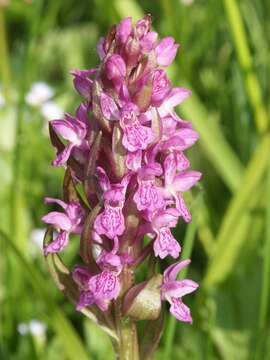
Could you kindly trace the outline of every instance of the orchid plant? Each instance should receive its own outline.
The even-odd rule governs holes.
[[[189,308],[182,300],[183,296],[196,290],[198,284],[191,280],[177,280],[178,271],[189,264],[190,260],[179,261],[169,266],[162,275],[157,269],[158,260],[170,257],[177,260],[181,252],[181,246],[171,233],[171,228],[176,226],[181,217],[186,223],[192,220],[184,198],[184,193],[193,187],[201,177],[201,172],[190,170],[190,164],[184,152],[197,141],[198,135],[193,129],[191,123],[180,118],[173,109],[190,95],[190,91],[180,87],[173,87],[166,73],[166,68],[173,62],[179,46],[171,36],[158,40],[158,34],[151,30],[151,15],[146,15],[133,26],[130,17],[113,26],[106,37],[100,39],[96,46],[101,65],[91,70],[73,70],[74,86],[83,99],[74,116],[67,113],[64,119],[52,120],[49,125],[51,141],[58,153],[52,165],[66,168],[63,189],[63,200],[46,198],[46,203],[58,205],[63,211],[52,211],[43,217],[43,221],[50,225],[44,240],[44,253],[58,287],[65,292],[77,309],[99,325],[111,336],[119,359],[148,359],[157,347],[162,331],[164,310],[163,301],[169,301],[171,314],[181,321],[191,323],[192,319]],[[72,233],[80,236],[78,263],[70,270],[64,265],[59,255],[68,246]],[[148,275],[143,282],[136,282],[136,276],[144,261],[148,261]],[[144,334],[138,342],[136,323],[141,320],[145,320]]]

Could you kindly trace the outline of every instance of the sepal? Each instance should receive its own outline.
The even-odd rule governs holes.
[[[58,136],[54,130],[52,126],[49,121],[49,133],[52,146],[56,149],[57,153],[57,155],[62,152],[65,148],[65,146]],[[75,174],[76,172],[76,177],[81,180],[83,179],[83,172],[82,167],[77,160],[76,161],[72,155],[68,160],[67,163],[74,171]]]

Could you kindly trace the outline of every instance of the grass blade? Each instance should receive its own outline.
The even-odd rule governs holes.
[[[243,167],[240,161],[226,140],[214,117],[209,114],[200,101],[194,90],[190,99],[181,104],[180,109],[183,114],[187,119],[191,119],[195,129],[199,132],[200,136],[199,143],[205,153],[206,157],[210,160],[225,183],[233,193],[237,189],[238,189],[241,183],[243,174]],[[184,84],[187,88],[191,88],[188,84]]]
[[[239,190],[232,199],[220,228],[213,256],[208,266],[208,269],[204,280],[204,284],[206,287],[210,287],[224,280],[226,276],[230,273],[235,263],[237,256],[245,238],[244,235],[251,218],[248,219],[248,215],[250,208],[254,207],[259,198],[260,194],[258,190],[267,166],[268,162],[270,143],[270,136],[266,135],[257,148],[246,170],[242,185]]]
[[[262,284],[260,308],[259,319],[259,328],[262,329],[267,326],[267,315],[269,300],[270,276],[269,278],[270,272],[270,161],[268,165],[267,188],[267,198],[266,205],[267,203],[266,214],[266,234],[264,246],[263,257],[263,265]]]
[[[242,70],[245,81],[245,86],[249,101],[254,113],[255,117],[255,122],[259,133],[263,133],[267,129],[268,123],[268,119],[267,112],[263,103],[261,90],[260,87],[259,82],[255,73],[252,66],[252,59],[244,26],[239,6],[236,0],[223,0],[224,5],[226,13],[231,30],[236,51],[239,63]]]

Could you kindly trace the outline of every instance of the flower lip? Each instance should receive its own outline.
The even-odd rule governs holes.
[[[137,117],[139,113],[138,107],[134,104],[130,102],[129,102],[125,104],[120,111],[120,122],[121,126],[131,125],[135,123],[137,121]]]

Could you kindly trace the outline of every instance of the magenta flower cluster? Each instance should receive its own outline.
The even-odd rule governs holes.
[[[95,304],[103,311],[107,310],[111,301],[124,295],[123,274],[125,268],[133,271],[148,257],[164,259],[169,256],[177,260],[181,252],[181,246],[172,234],[171,230],[181,218],[186,222],[191,221],[191,216],[184,199],[183,194],[194,186],[201,177],[201,172],[190,170],[190,163],[184,152],[198,140],[198,133],[193,130],[191,122],[180,119],[174,108],[190,95],[190,91],[181,87],[173,87],[166,73],[166,68],[173,62],[179,46],[171,36],[158,40],[158,34],[151,30],[151,16],[146,16],[132,26],[132,18],[125,18],[118,25],[114,26],[105,38],[101,38],[97,46],[100,64],[96,69],[72,71],[74,86],[83,99],[74,116],[66,114],[64,119],[50,121],[52,143],[57,149],[57,156],[53,162],[54,166],[64,166],[70,169],[74,183],[83,185],[87,204],[81,200],[68,203],[56,199],[46,198],[46,203],[55,203],[61,206],[64,212],[51,212],[42,218],[44,222],[53,226],[56,231],[53,241],[44,247],[45,255],[62,251],[69,244],[69,234],[82,234],[88,214],[95,213],[87,240],[90,247],[90,262],[75,267],[72,273],[73,279],[79,287],[80,296],[77,306],[78,310]],[[187,260],[170,265],[164,273],[160,291],[161,300],[169,300],[171,313],[179,320],[187,322],[192,321],[189,309],[182,301],[183,296],[194,291],[199,285],[190,280],[177,281],[177,273],[191,261]]]

